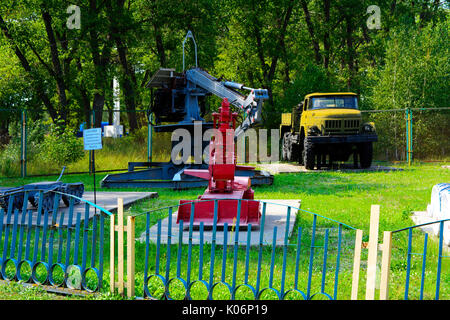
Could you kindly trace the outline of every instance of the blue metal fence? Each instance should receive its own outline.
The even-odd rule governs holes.
[[[238,200],[236,219],[233,225],[225,223],[222,227],[217,225],[218,217],[218,200],[205,200],[214,202],[214,214],[213,223],[207,239],[205,235],[207,227],[201,221],[197,227],[194,223],[195,202],[182,205],[191,205],[191,214],[188,227],[180,220],[177,230],[172,217],[179,205],[156,209],[146,213],[145,234],[145,259],[143,277],[143,298],[162,299],[264,299],[346,299],[339,296],[339,284],[344,249],[351,257],[346,255],[344,268],[351,271],[354,237],[353,233],[356,229],[340,222],[291,206],[255,200]],[[240,227],[241,201],[256,201],[260,203],[261,215],[260,226],[252,229],[252,225]],[[275,205],[285,207],[286,216],[284,230],[278,230],[278,226],[274,226],[271,234],[265,233],[268,205]],[[306,216],[303,225],[297,223],[290,234],[290,216],[296,213]],[[156,216],[161,217],[161,211],[166,218],[164,233],[161,219],[157,219],[155,234],[151,235],[151,228]],[[252,232],[257,234],[258,239],[257,244],[251,242]],[[285,234],[277,243],[277,236],[281,232]],[[321,217],[324,221],[319,228],[318,221]],[[182,237],[187,232],[187,241]]]
[[[406,275],[403,296],[404,300],[415,299],[423,300],[427,292],[429,296],[433,296],[435,300],[439,300],[441,292],[441,282],[444,278],[447,289],[450,284],[450,275],[449,270],[443,270],[443,258],[450,258],[450,256],[444,256],[444,224],[450,223],[450,219],[439,220],[393,231],[392,234],[396,234],[402,236],[406,234],[407,240],[406,263]],[[439,225],[438,251],[437,254],[429,253],[429,241],[428,233],[424,233],[423,243],[415,242],[415,247],[413,244],[413,231],[421,227]],[[431,294],[425,290],[427,277],[434,282],[434,292]],[[411,295],[411,287],[414,281],[417,285],[418,296]],[[418,265],[414,265],[413,256],[421,258]],[[436,266],[436,270],[430,270],[429,264]],[[419,248],[420,252],[413,252],[414,248]],[[418,270],[420,272],[412,272]]]
[[[54,203],[52,211],[43,210],[44,193],[39,190],[39,202],[37,210],[27,209],[28,202],[24,199],[22,210],[13,209],[14,197],[23,197],[28,200],[27,192],[10,195],[8,210],[0,209],[0,279],[14,281],[22,281],[26,283],[45,285],[56,288],[67,288],[95,292],[101,290],[103,281],[104,233],[104,219],[110,212],[90,202],[75,196],[54,191]],[[58,207],[62,196],[70,197],[68,209]],[[97,208],[93,214],[91,207]],[[75,202],[82,205],[75,206]]]

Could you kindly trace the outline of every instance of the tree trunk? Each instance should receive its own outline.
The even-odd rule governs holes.
[[[323,64],[325,69],[328,69],[329,65],[330,55],[330,31],[329,33],[330,24],[329,26],[330,20],[330,0],[323,0],[324,19],[325,29],[324,35],[323,37],[324,51]]]
[[[316,39],[316,37],[313,24],[312,25],[311,17],[307,4],[305,0],[301,0],[301,4],[303,9],[308,30],[311,37],[312,45],[313,45],[314,53],[315,60],[317,64],[321,64],[321,62],[320,47],[318,42]]]
[[[68,115],[68,102],[66,94],[66,85],[64,80],[64,76],[63,72],[59,58],[59,54],[55,37],[51,23],[52,23],[52,18],[47,10],[43,9],[42,12],[42,17],[44,22],[48,40],[50,44],[50,49],[51,57],[53,68],[55,81],[56,81],[58,97],[60,106],[59,110],[59,114],[64,125],[66,124]]]

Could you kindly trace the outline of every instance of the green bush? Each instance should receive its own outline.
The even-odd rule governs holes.
[[[43,143],[41,156],[44,161],[51,162],[55,162],[59,165],[65,165],[76,162],[84,157],[84,152],[82,139],[77,138],[71,129],[67,128],[62,130],[54,126],[52,126],[50,134],[46,135]]]

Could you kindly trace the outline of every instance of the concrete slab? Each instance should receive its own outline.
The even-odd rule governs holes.
[[[373,171],[403,171],[403,169],[401,168],[374,165],[369,168],[365,169],[361,169],[359,168],[355,169],[352,164],[335,164],[331,167],[324,167],[320,170],[308,170],[303,166],[297,164],[287,163],[271,163],[269,164],[259,164],[258,167],[262,170],[268,171],[272,174],[289,173],[312,172],[318,172],[335,171],[335,170],[352,172]]]
[[[287,206],[300,208],[301,200],[265,200],[267,202],[266,215],[263,236],[263,245],[272,245],[274,227],[277,226],[276,246],[283,245],[287,222]],[[177,216],[177,212],[172,214],[171,243],[178,244],[179,226],[176,222]],[[169,217],[161,220],[161,244],[167,244],[168,226]],[[251,246],[259,245],[260,227],[252,228],[250,242]],[[224,236],[223,228],[218,227],[216,233],[216,245],[223,246]],[[247,238],[247,227],[239,229],[239,233],[238,240],[240,244],[246,244]],[[298,210],[291,210],[289,222],[289,227],[288,232],[291,236],[296,216]],[[155,224],[150,229],[150,241],[156,244],[157,238],[157,225]],[[212,243],[212,230],[204,230],[204,243]],[[198,245],[200,241],[200,231],[193,229],[193,244]],[[188,243],[189,228],[183,228],[182,239],[183,243]],[[234,244],[235,238],[235,233],[229,230],[227,243],[230,245]],[[145,242],[146,235],[144,231],[139,238],[139,241]]]
[[[158,192],[97,192],[96,197],[96,204],[101,207],[111,212],[115,212],[117,209],[117,199],[122,198],[124,202],[124,207],[125,207],[141,200],[158,197]],[[63,225],[68,225],[69,220],[68,215],[69,208],[64,205],[63,201],[60,201],[60,204],[57,215],[56,220],[59,224],[61,214],[64,213],[64,218]],[[79,211],[81,214],[81,220],[84,220],[85,214],[85,203],[83,202],[74,206],[74,215],[72,225],[76,224],[76,215]],[[32,221],[33,225],[37,225],[37,219],[38,215],[37,210],[28,203],[28,209],[32,211]],[[94,203],[94,192],[85,192],[82,198],[93,203]],[[90,205],[89,218],[90,219],[95,215],[96,208]],[[18,216],[19,224],[22,219],[22,213],[20,212]],[[51,214],[48,218],[48,223],[51,224]],[[44,223],[42,214],[40,226]],[[4,222],[6,225],[7,218],[5,214]],[[11,225],[13,222],[13,215],[11,218]],[[26,218],[28,222],[28,217],[26,217]]]

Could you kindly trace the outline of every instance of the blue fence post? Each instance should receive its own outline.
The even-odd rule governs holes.
[[[214,201],[214,206],[213,227],[212,233],[211,250],[210,263],[209,284],[209,292],[208,299],[212,301],[212,289],[214,282],[214,273],[215,257],[216,235],[217,224],[218,216],[218,201],[216,198]]]
[[[422,265],[421,285],[420,292],[420,300],[423,300],[424,285],[425,279],[425,277],[426,261],[427,251],[428,233],[425,233],[424,244],[423,252]]]
[[[340,262],[341,251],[342,237],[342,225],[343,224],[339,223],[338,230],[338,246],[337,250],[336,267],[335,275],[334,292],[333,299],[336,300],[337,300],[337,295],[339,278]]]
[[[315,236],[317,220],[317,215],[314,215],[313,220],[312,236],[311,240],[310,253],[309,267],[308,274],[307,294],[307,300],[311,298],[310,292],[311,294],[311,289],[313,262],[314,258],[315,240]]]
[[[435,300],[439,300],[440,288],[440,282],[442,263],[443,254],[443,249],[444,221],[440,221],[439,232],[439,248],[438,259],[436,287],[435,296]]]
[[[409,228],[408,236],[408,240],[407,259],[406,280],[405,285],[404,300],[408,300],[409,284],[410,279],[411,259],[412,251],[411,253],[412,247],[412,228]]]
[[[262,211],[260,228],[259,241],[258,255],[257,276],[256,283],[255,287],[256,295],[258,295],[260,290],[261,272],[262,255],[264,231],[265,220],[267,203],[265,202],[264,201]]]

